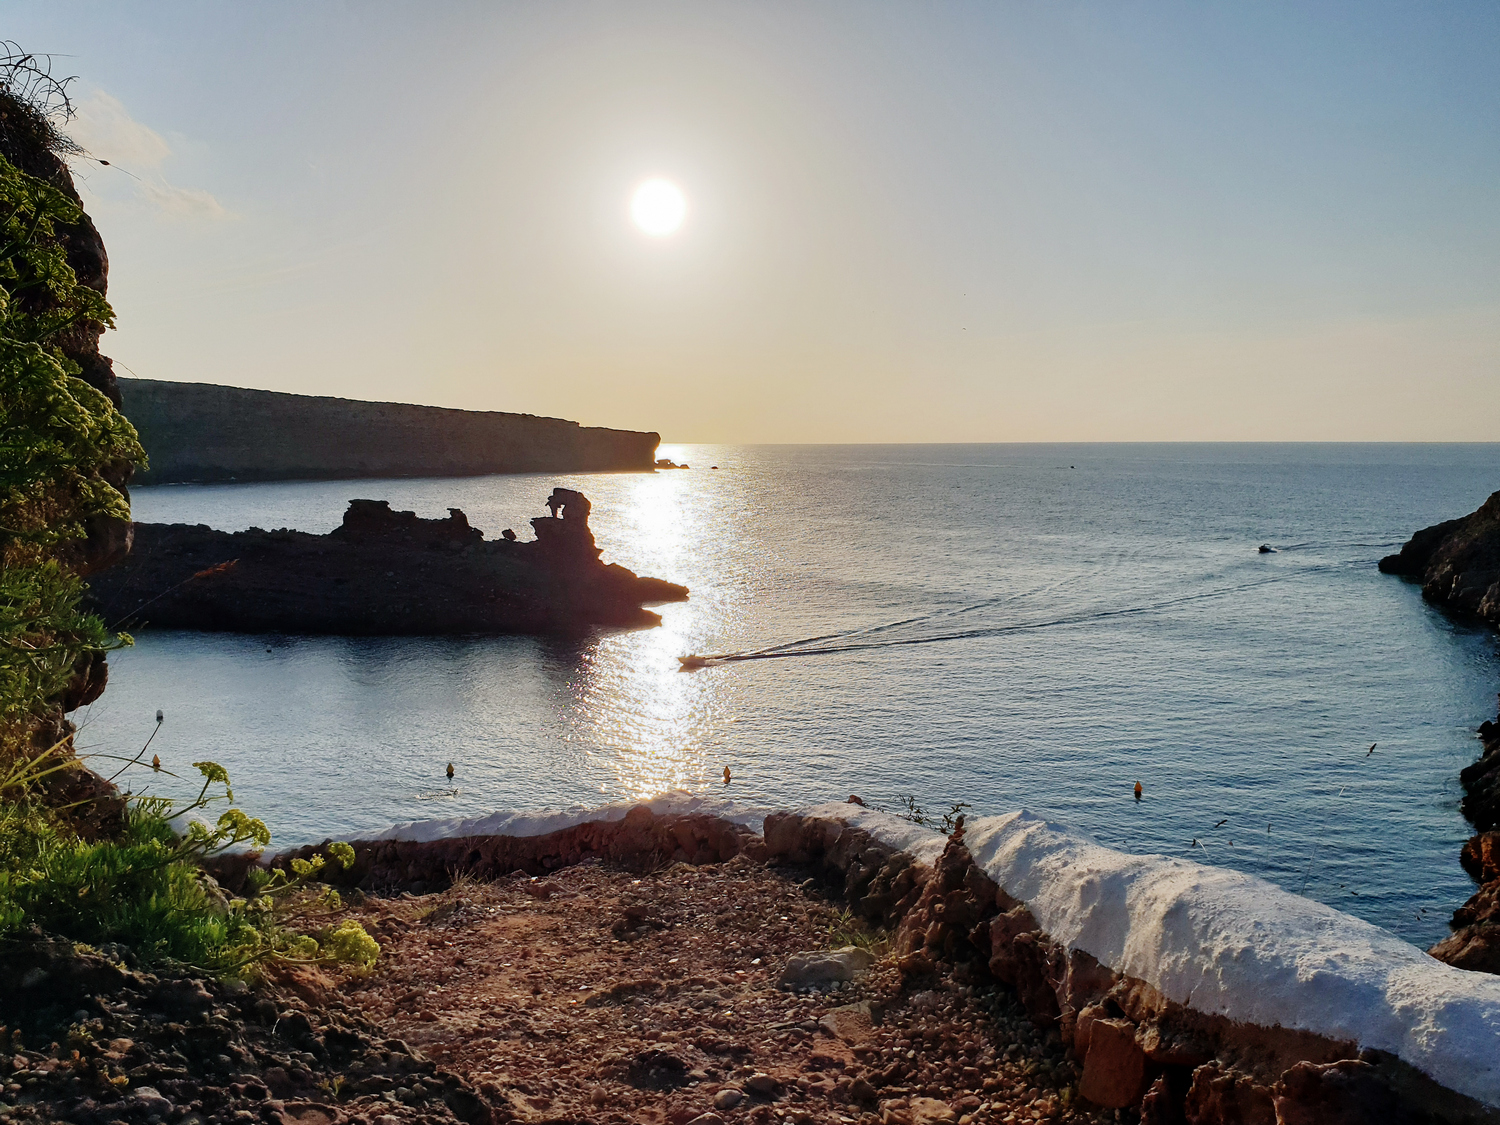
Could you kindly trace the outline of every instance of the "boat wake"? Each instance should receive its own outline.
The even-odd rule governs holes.
[[[1081,624],[1113,618],[1125,618],[1156,613],[1179,606],[1227,597],[1260,587],[1277,584],[1335,568],[1331,566],[1317,566],[1126,607],[1094,609],[1040,619],[914,636],[885,637],[887,633],[948,620],[1010,600],[1006,597],[992,598],[944,612],[922,615],[844,632],[824,634],[753,650],[706,655],[694,654],[678,657],[683,672],[740,662],[814,656],[826,656],[881,649],[933,644],[999,636]]]

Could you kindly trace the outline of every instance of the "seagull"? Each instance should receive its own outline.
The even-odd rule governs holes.
[[[1228,817],[1219,822],[1213,827],[1216,829],[1222,826],[1227,823]]]
[[[446,773],[448,780],[452,781],[455,774],[454,764],[450,761],[447,766]]]

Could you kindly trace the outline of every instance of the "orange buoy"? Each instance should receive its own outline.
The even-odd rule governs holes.
[[[731,783],[731,770],[727,765],[723,772],[723,781],[726,786]]]
[[[1141,782],[1137,781],[1134,787],[1134,796],[1136,801],[1140,801],[1142,799],[1143,789]]]

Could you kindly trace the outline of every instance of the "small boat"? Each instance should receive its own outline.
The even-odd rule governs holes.
[[[1258,549],[1258,553],[1278,553],[1276,549],[1267,544],[1262,544]]]
[[[711,658],[697,655],[687,655],[678,657],[679,662],[681,666],[681,670],[694,670],[707,667],[712,663]]]

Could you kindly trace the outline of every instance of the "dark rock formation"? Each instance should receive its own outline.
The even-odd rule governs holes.
[[[1478,728],[1484,750],[1479,760],[1462,770],[1460,779],[1466,793],[1460,808],[1480,832],[1463,846],[1460,857],[1463,867],[1480,885],[1480,890],[1455,912],[1450,923],[1455,933],[1429,950],[1432,956],[1460,968],[1500,974],[1500,715],[1494,722],[1486,721]]]
[[[1379,563],[1380,571],[1421,580],[1425,598],[1445,608],[1478,616],[1500,628],[1500,492],[1495,492],[1477,511],[1459,519],[1446,521],[1415,533],[1398,554],[1385,557]]]
[[[291,394],[205,384],[122,378],[119,383],[126,414],[136,427],[150,459],[149,470],[137,478],[143,484],[194,481],[427,477],[529,472],[652,471],[659,434],[581,426],[576,422],[523,414],[475,411]]]
[[[5,1120],[99,1125],[197,1121],[308,1125],[370,1120],[350,1113],[350,1100],[363,1097],[403,1124],[492,1125],[496,1118],[473,1085],[350,1009],[329,987],[333,982],[317,968],[271,968],[268,980],[256,989],[168,962],[148,972],[136,969],[134,951],[114,944],[100,949],[24,932],[0,946],[0,1026],[6,1031],[6,1051],[0,1059],[0,1114]],[[376,1102],[371,1096],[404,1089],[407,1102]]]
[[[1416,532],[1399,553],[1380,560],[1380,571],[1422,581],[1424,598],[1446,609],[1477,617],[1500,629],[1500,492],[1494,493],[1476,512]],[[1500,832],[1500,755],[1500,718],[1484,722],[1478,730],[1484,747],[1480,759],[1463,770],[1459,776],[1466,793],[1460,809],[1481,833],[1466,843],[1460,856],[1464,868],[1481,886],[1480,891],[1455,912],[1451,924],[1455,933],[1429,950],[1430,955],[1460,968],[1500,974]]]
[[[324,536],[288,530],[228,533],[201,526],[136,524],[135,549],[127,562],[94,580],[91,595],[100,614],[112,624],[215,631],[367,635],[571,633],[593,626],[642,627],[661,623],[643,604],[685,600],[687,588],[603,563],[588,524],[589,501],[578,492],[557,488],[548,506],[562,515],[532,519],[536,541],[487,540],[454,508],[446,520],[419,519],[413,512],[393,512],[385,501],[352,500],[341,527]]]

